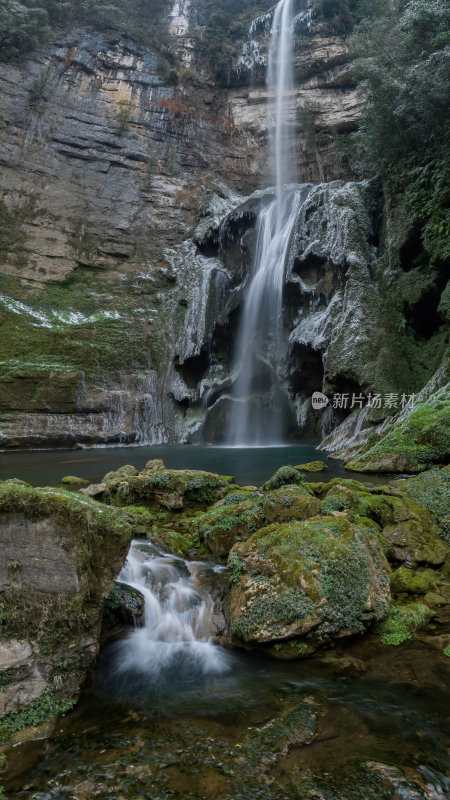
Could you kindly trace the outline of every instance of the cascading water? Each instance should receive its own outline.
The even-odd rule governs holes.
[[[135,691],[152,689],[159,694],[164,694],[165,690],[171,692],[176,685],[182,685],[185,690],[208,677],[217,676],[229,671],[229,659],[226,651],[212,642],[211,637],[214,625],[214,601],[202,578],[206,570],[219,571],[223,568],[200,562],[189,562],[173,555],[160,553],[154,546],[146,542],[134,541],[118,580],[138,589],[145,598],[145,622],[143,627],[135,629],[127,638],[115,643],[108,668],[108,677],[123,685],[124,692],[128,693],[130,682]]]
[[[297,215],[300,198],[299,188],[292,184],[292,177],[295,173],[295,153],[294,122],[292,118],[293,97],[292,52],[292,0],[280,0],[274,12],[268,67],[268,120],[271,154],[273,158],[275,191],[273,200],[259,212],[253,274],[246,292],[234,363],[235,381],[228,437],[228,443],[232,445],[267,445],[280,443],[283,435],[283,419],[277,404],[278,385],[277,369],[282,359],[283,346],[282,327],[284,274],[291,236]],[[266,392],[269,384],[271,388],[265,404],[258,403],[254,393]]]

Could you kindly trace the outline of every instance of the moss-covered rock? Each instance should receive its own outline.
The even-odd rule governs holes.
[[[389,568],[380,546],[369,530],[351,523],[345,517],[325,516],[302,521],[271,525],[253,534],[247,542],[235,545],[230,555],[229,563],[232,574],[232,587],[229,605],[233,637],[237,640],[255,644],[271,644],[292,639],[307,645],[354,633],[362,633],[372,621],[383,617],[389,606]],[[292,647],[292,656],[297,655]]]
[[[346,513],[350,519],[369,518],[380,527],[383,537],[392,545],[390,554],[394,559],[412,567],[422,563],[438,566],[444,563],[448,550],[438,535],[437,528],[429,511],[410,494],[403,493],[403,483],[396,488],[388,487],[378,487],[368,488],[361,485],[361,489],[345,483],[330,482],[331,489],[324,488],[321,492],[323,499],[321,505],[322,513]]]
[[[324,471],[328,469],[327,465],[323,461],[317,460],[318,461],[308,462],[300,465],[296,465],[295,469],[306,472],[319,472]]]
[[[103,618],[103,630],[123,624],[135,627],[142,627],[145,619],[145,599],[143,595],[140,591],[133,587],[120,581],[116,581],[105,602],[105,610]]]
[[[442,468],[429,470],[400,483],[399,487],[403,493],[412,498],[429,510],[437,523],[440,535],[450,546],[450,465]]]
[[[123,465],[123,466],[114,471],[108,472],[104,477],[102,481],[108,485],[111,484],[113,485],[119,482],[126,480],[131,477],[139,474],[139,471],[134,466],[130,465]]]
[[[205,507],[217,501],[228,486],[233,483],[233,478],[228,476],[222,476],[207,472],[191,470],[167,470],[159,465],[152,469],[148,469],[148,465],[141,473],[137,472],[124,479],[107,480],[107,475],[104,480],[107,484],[115,503],[121,506],[133,504],[156,506],[160,506],[172,511],[199,506]]]
[[[436,529],[432,523],[426,526],[418,519],[408,519],[384,527],[382,533],[384,537],[390,541],[393,546],[393,558],[398,561],[403,562],[408,566],[413,567],[419,564],[427,564],[438,567],[444,563],[449,550],[437,534]]]
[[[298,468],[288,465],[279,468],[273,476],[269,480],[265,482],[261,488],[264,491],[271,491],[279,488],[284,485],[290,485],[301,484],[304,480]]]
[[[15,481],[0,483],[0,605],[1,611],[0,644],[3,664],[12,669],[19,665],[24,668],[1,695],[0,715],[6,715],[0,726],[5,735],[23,725],[39,722],[70,706],[97,651],[104,601],[124,561],[132,536],[132,528],[122,512],[94,501],[80,494],[61,489],[36,489]]]
[[[65,476],[61,479],[61,483],[67,485],[76,486],[80,486],[88,482],[84,479],[76,476]]]
[[[371,434],[364,446],[355,457],[346,462],[346,469],[362,472],[420,472],[434,465],[447,463],[450,452],[450,383],[431,393],[428,398],[421,401],[401,414],[381,432]]]
[[[286,522],[292,520],[300,520],[317,515],[320,511],[320,501],[311,495],[303,484],[293,486],[289,485],[267,493],[263,496],[262,506],[265,518],[269,523],[274,522]]]
[[[265,518],[260,505],[245,499],[242,503],[224,504],[205,513],[197,522],[197,528],[200,541],[204,543],[210,552],[218,557],[226,557],[236,541],[244,541],[265,523]]]
[[[404,593],[424,595],[428,592],[436,588],[436,575],[434,571],[430,569],[425,569],[416,573],[405,567],[400,567],[391,574],[391,591],[396,594]]]

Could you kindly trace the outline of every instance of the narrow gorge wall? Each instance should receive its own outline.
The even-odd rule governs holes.
[[[170,49],[152,48],[85,28],[59,33],[47,47],[0,67],[1,114],[0,189],[0,448],[129,442],[158,443],[196,439],[217,440],[228,413],[231,357],[242,288],[251,258],[256,209],[261,199],[261,176],[265,173],[267,133],[265,72],[270,15],[256,20],[230,69],[228,86],[220,87],[212,76],[205,50],[205,10],[200,2],[174,4],[168,16]],[[297,110],[298,180],[308,182],[291,251],[285,302],[287,361],[279,376],[285,390],[290,434],[332,429],[340,416],[311,415],[308,398],[313,390],[413,391],[424,383],[440,352],[439,321],[418,340],[405,329],[392,293],[407,289],[408,275],[396,256],[410,233],[406,221],[384,229],[379,187],[355,182],[345,136],[358,124],[359,106],[344,36],[319,15],[315,1],[298,3],[295,52],[296,84],[292,100]],[[431,287],[417,285],[417,304]]]

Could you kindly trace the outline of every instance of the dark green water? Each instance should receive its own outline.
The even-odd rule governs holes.
[[[379,647],[371,637],[347,649],[345,662],[324,663],[319,660],[284,663],[270,661],[254,655],[230,652],[230,669],[225,675],[186,687],[177,683],[156,692],[149,675],[148,685],[125,674],[119,680],[110,669],[114,654],[105,649],[94,687],[85,694],[77,709],[58,724],[49,742],[37,741],[15,747],[5,781],[9,800],[107,800],[291,800],[444,800],[450,796],[450,661],[424,640],[392,649]]]
[[[294,465],[322,459],[329,466],[326,472],[310,474],[309,480],[329,480],[335,476],[351,477],[340,462],[327,458],[326,454],[312,446],[304,445],[264,448],[228,448],[205,446],[168,445],[152,447],[132,447],[98,448],[88,450],[7,452],[0,453],[0,480],[16,477],[35,485],[57,485],[64,475],[74,475],[96,483],[108,472],[128,463],[141,470],[150,459],[162,459],[168,469],[198,469],[234,476],[236,482],[242,485],[260,485],[266,480],[281,466],[288,464]],[[366,476],[372,483],[386,483],[385,476]],[[354,474],[359,480],[365,477]]]

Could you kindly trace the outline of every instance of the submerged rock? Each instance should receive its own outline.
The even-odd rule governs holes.
[[[388,612],[390,594],[389,583],[389,567],[379,543],[368,526],[353,524],[345,517],[323,516],[304,521],[271,525],[253,534],[247,542],[235,545],[229,559],[234,584],[230,596],[229,609],[234,640],[255,644],[270,644],[294,639],[300,643],[316,645],[329,639],[363,632],[372,621],[380,619]],[[293,650],[293,658],[299,654]]]

